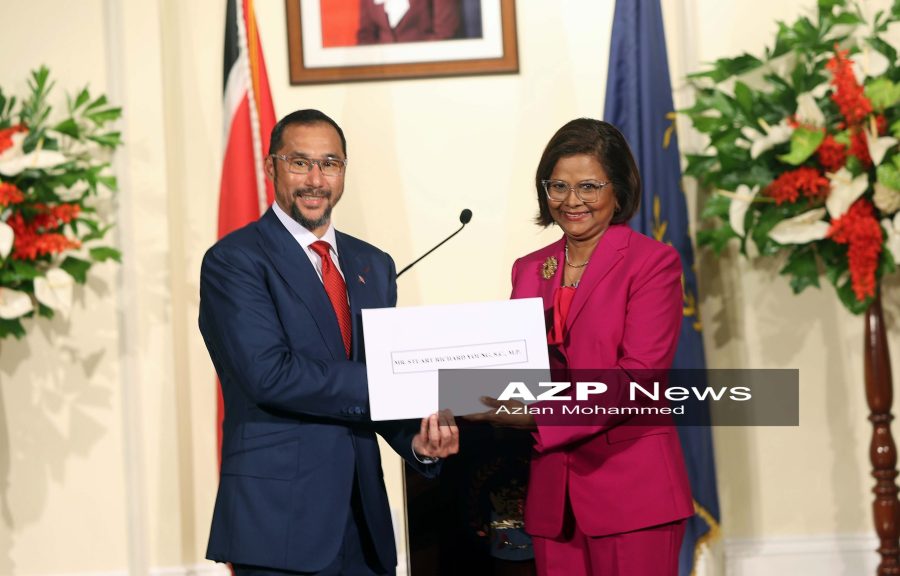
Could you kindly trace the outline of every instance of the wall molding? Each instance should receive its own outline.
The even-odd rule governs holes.
[[[814,574],[818,576],[855,576],[875,574],[879,560],[877,553],[878,539],[874,534],[827,534],[821,535],[778,536],[765,538],[725,539],[715,544],[710,553],[703,555],[697,571],[698,576],[795,576],[802,574]],[[224,564],[207,561],[196,564],[181,566],[151,567],[148,571],[148,576],[230,576],[230,572]],[[92,572],[79,572],[38,575],[34,576],[132,576],[127,568],[114,571]],[[398,576],[407,573],[406,559],[401,556],[397,571]]]
[[[147,572],[149,576],[232,576],[225,564],[206,561],[197,564],[181,566],[151,567]],[[61,573],[34,575],[37,576],[133,576],[128,569],[124,568],[120,570],[107,571]],[[401,560],[397,568],[397,575],[406,574],[406,566],[405,561]]]
[[[230,576],[232,572],[223,564],[210,561],[191,566],[179,567],[167,567],[151,569],[150,576]]]
[[[730,576],[793,576],[799,574],[815,574],[819,576],[856,576],[875,573],[880,559],[876,551],[879,543],[874,533],[860,534],[835,534],[796,536],[784,536],[748,539],[727,539],[723,540],[724,573]],[[718,573],[713,569],[706,571],[709,576],[714,576]]]
[[[192,565],[159,567],[151,567],[147,572],[149,576],[229,576],[232,574],[225,564],[216,563],[209,561]],[[60,573],[40,575],[41,576],[132,576],[128,569],[124,568],[120,570],[88,572],[82,572]]]

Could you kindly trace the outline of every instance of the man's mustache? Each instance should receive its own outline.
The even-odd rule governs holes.
[[[314,189],[307,188],[295,190],[294,195],[295,197],[316,198],[323,198],[330,199],[331,195],[331,192],[323,189]]]

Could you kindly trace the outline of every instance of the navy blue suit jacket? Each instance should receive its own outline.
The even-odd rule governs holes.
[[[396,566],[396,551],[375,431],[425,475],[434,475],[438,466],[424,466],[413,460],[411,441],[418,428],[418,422],[372,423],[369,417],[367,380],[362,340],[361,309],[396,305],[396,272],[391,256],[364,242],[338,231],[337,248],[347,287],[353,322],[352,358],[347,360],[336,317],[319,276],[302,250],[271,209],[257,221],[221,239],[204,256],[201,275],[200,329],[220,380],[225,407],[222,442],[221,478],[213,516],[207,559],[295,571],[320,571],[336,558],[345,532],[355,471],[364,515],[383,567]]]

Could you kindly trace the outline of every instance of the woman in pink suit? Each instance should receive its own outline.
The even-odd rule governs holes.
[[[551,138],[540,160],[535,180],[541,226],[559,225],[564,236],[552,244],[518,259],[512,269],[513,298],[542,297],[548,322],[551,368],[562,369],[664,370],[671,366],[682,319],[681,262],[675,249],[631,230],[626,224],[638,208],[641,192],[640,176],[627,143],[615,127],[599,120],[579,119],[567,123]],[[620,420],[578,421],[567,427],[559,416],[497,414],[490,410],[480,418],[500,425],[536,428],[525,513],[525,530],[532,535],[538,575],[676,576],[685,519],[693,514],[692,500],[677,431],[668,423],[637,426]],[[492,408],[502,403],[485,400]]]

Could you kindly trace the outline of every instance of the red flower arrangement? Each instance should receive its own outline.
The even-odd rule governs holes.
[[[835,102],[848,125],[857,126],[872,112],[872,106],[865,94],[863,88],[857,81],[852,68],[852,61],[847,58],[848,50],[841,50],[836,44],[834,55],[826,65],[826,69],[832,72],[832,78],[831,82],[835,87],[830,98]]]
[[[816,169],[808,167],[802,167],[795,170],[789,171],[782,174],[766,188],[765,194],[773,198],[778,205],[787,202],[794,203],[801,196],[814,199],[827,197],[829,189],[829,181]]]
[[[845,166],[847,158],[847,147],[836,140],[833,135],[829,134],[824,138],[822,143],[816,151],[817,157],[824,170],[828,172],[836,172]]]
[[[108,174],[110,154],[120,145],[120,133],[109,130],[109,125],[122,115],[119,108],[109,106],[104,95],[93,99],[87,89],[68,97],[67,116],[55,124],[48,123],[50,109],[47,99],[52,87],[47,68],[33,71],[29,82],[30,94],[15,111],[16,99],[8,98],[0,89],[0,338],[12,335],[21,338],[25,333],[24,319],[35,314],[50,317],[56,312],[66,313],[70,305],[72,283],[85,283],[87,272],[93,263],[111,259],[120,260],[119,251],[99,244],[110,227],[96,210],[93,201],[102,194],[116,191],[116,179]]]
[[[711,69],[689,77],[696,91],[696,104],[684,112],[709,143],[697,154],[688,154],[686,174],[697,178],[703,186],[715,192],[707,199],[703,215],[712,226],[698,233],[698,242],[720,251],[736,239],[742,252],[750,257],[784,255],[782,274],[789,277],[795,293],[818,284],[821,271],[835,287],[843,304],[854,313],[862,313],[877,295],[880,278],[894,271],[900,256],[900,70],[897,50],[885,37],[889,29],[900,28],[900,0],[881,11],[846,0],[819,1],[816,18],[802,17],[792,24],[780,24],[774,47],[761,58],[746,54],[737,58],[719,60]]]
[[[845,214],[832,222],[827,236],[838,243],[848,245],[848,261],[852,288],[857,300],[861,301],[875,296],[876,282],[876,273],[882,248],[883,238],[881,226],[875,217],[873,205],[864,199],[855,202]]]

